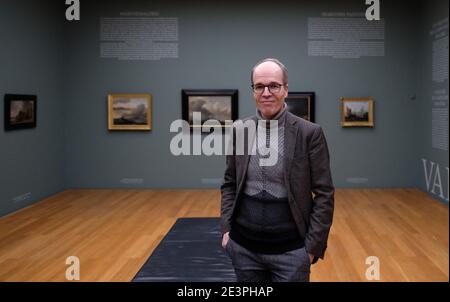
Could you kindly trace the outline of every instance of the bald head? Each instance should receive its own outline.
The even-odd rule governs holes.
[[[273,70],[274,65],[280,69],[282,75],[282,79],[283,83],[281,84],[287,84],[288,82],[288,72],[286,67],[278,60],[274,58],[267,58],[258,62],[253,68],[251,72],[251,80],[252,86],[254,83],[254,73],[257,68],[258,70],[270,68]]]

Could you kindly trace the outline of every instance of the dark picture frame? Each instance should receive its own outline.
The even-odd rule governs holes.
[[[191,130],[196,127],[204,128],[204,121],[211,119],[216,120],[220,122],[220,128],[225,129],[225,127],[232,126],[224,124],[226,120],[230,120],[234,121],[238,119],[238,89],[182,89],[182,119],[188,122]],[[193,112],[201,112],[201,125],[193,125]]]
[[[5,94],[4,101],[4,125],[5,131],[31,128],[35,128],[37,123],[37,95],[10,94]]]
[[[285,102],[287,106],[287,110],[297,116],[314,123],[315,121],[315,92],[289,92],[287,97],[285,98]]]

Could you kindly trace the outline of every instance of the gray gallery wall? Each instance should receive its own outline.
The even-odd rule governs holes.
[[[75,188],[218,188],[223,175],[225,160],[222,156],[198,156],[176,157],[170,153],[169,144],[175,134],[169,132],[170,123],[181,117],[181,89],[189,88],[204,89],[239,89],[239,118],[254,114],[254,105],[249,87],[249,72],[255,62],[264,57],[277,57],[288,66],[290,79],[290,91],[314,91],[316,95],[316,122],[323,126],[329,145],[334,183],[338,188],[371,188],[418,187],[426,191],[421,158],[428,158],[448,167],[448,153],[437,153],[429,147],[430,121],[422,114],[429,111],[430,77],[421,78],[424,69],[429,68],[429,26],[444,13],[448,14],[448,2],[444,0],[424,1],[419,6],[410,1],[382,1],[382,17],[385,21],[385,56],[354,59],[338,59],[308,56],[307,47],[308,36],[307,27],[308,17],[321,17],[322,12],[364,12],[366,8],[363,0],[333,1],[278,1],[274,7],[273,1],[246,2],[242,1],[145,1],[141,0],[81,1],[81,21],[66,22],[60,1],[2,0],[0,14],[0,31],[3,43],[1,48],[0,93],[34,93],[39,97],[37,129],[0,133],[0,170],[0,216],[64,189]],[[100,19],[104,17],[119,17],[121,12],[158,12],[160,17],[178,17],[179,52],[178,58],[155,61],[124,61],[100,58]],[[107,97],[108,93],[150,93],[153,97],[153,130],[149,132],[111,132],[107,130]],[[370,97],[375,99],[375,128],[342,128],[340,124],[339,97]],[[0,106],[0,117],[4,107]]]
[[[0,143],[0,216],[33,203],[64,189],[64,144],[63,131],[64,127],[62,89],[62,9],[62,5],[55,5],[54,1],[41,1],[30,0],[24,1],[2,0],[0,4],[0,35],[1,39],[0,56],[0,94],[2,99],[0,109],[1,122]],[[3,97],[5,93],[16,94],[34,94],[38,96],[38,107],[37,128],[7,132],[4,131],[3,122],[4,111],[3,102]]]
[[[197,188],[218,187],[224,168],[224,157],[174,157],[168,148],[173,135],[169,131],[170,122],[181,117],[180,91],[184,88],[239,88],[239,118],[254,114],[254,106],[249,87],[249,71],[255,62],[264,57],[278,57],[289,69],[291,91],[316,91],[316,121],[323,126],[330,148],[334,181],[338,187],[417,187],[421,169],[416,163],[416,135],[410,130],[418,127],[414,117],[416,111],[410,97],[415,92],[416,32],[416,9],[410,5],[405,9],[402,1],[383,1],[382,15],[386,23],[386,55],[382,57],[366,57],[359,59],[340,59],[307,56],[307,17],[320,17],[323,11],[365,12],[364,1],[307,1],[277,2],[275,10],[271,1],[245,4],[241,1],[206,2],[202,1],[100,1],[83,3],[81,22],[66,24],[64,48],[69,55],[64,61],[66,105],[68,114],[66,120],[66,179],[68,188],[113,188],[122,187],[175,188]],[[118,17],[120,13],[132,11],[156,11],[163,17],[177,17],[179,21],[179,58],[156,61],[123,61],[100,58],[99,26],[101,17]],[[153,97],[153,130],[149,133],[112,133],[107,130],[106,96],[110,93],[151,93]],[[339,97],[369,97],[375,98],[375,128],[344,129],[340,127]],[[143,180],[133,185],[121,183],[122,179]]]
[[[415,164],[420,166],[421,172],[419,187],[423,190],[428,192],[431,196],[447,203],[449,194],[448,189],[448,177],[449,157],[448,148],[445,150],[433,147],[432,142],[432,111],[435,101],[433,98],[435,90],[446,89],[446,95],[445,106],[448,110],[449,81],[447,76],[447,80],[440,83],[433,81],[432,76],[433,39],[434,37],[431,33],[433,25],[446,18],[448,20],[449,0],[434,0],[421,2],[420,10],[421,12],[419,21],[418,44],[417,77],[417,97],[415,101],[415,106],[418,112],[417,116],[415,130],[417,159]],[[424,164],[423,159],[426,160],[426,171],[424,168]],[[448,21],[446,30],[448,38]],[[426,178],[430,180],[428,187]],[[448,71],[448,60],[447,62],[447,73]]]

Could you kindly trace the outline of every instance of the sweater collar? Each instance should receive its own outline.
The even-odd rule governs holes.
[[[286,117],[286,111],[287,105],[288,104],[284,103],[283,108],[271,119],[269,120],[278,120],[278,127],[280,127],[284,126],[285,121]],[[258,120],[261,120],[268,121],[267,119],[263,118],[261,113],[259,109],[256,109],[256,116]],[[264,122],[263,124],[265,124]]]

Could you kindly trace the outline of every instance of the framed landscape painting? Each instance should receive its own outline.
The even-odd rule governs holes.
[[[208,120],[212,120],[216,121],[216,125],[212,125],[211,127],[217,127],[226,128],[225,121],[235,121],[238,117],[238,90],[228,89],[222,89],[220,90],[182,90],[182,119],[188,122],[191,128],[198,127],[205,127],[204,123]],[[194,112],[199,118],[198,123],[195,123],[194,118]]]
[[[152,96],[149,94],[108,94],[108,130],[133,130],[140,131],[142,130],[147,131],[152,129]]]
[[[4,127],[6,131],[21,129],[32,128],[36,128],[37,110],[37,95],[26,95],[10,94],[6,94],[4,101]]]
[[[374,116],[373,112],[374,102],[372,98],[340,98],[341,104],[340,103],[341,110],[341,125],[344,127],[374,127]]]
[[[295,115],[311,122],[315,122],[315,92],[289,92],[287,97],[285,98],[285,102],[287,106],[287,110]]]

